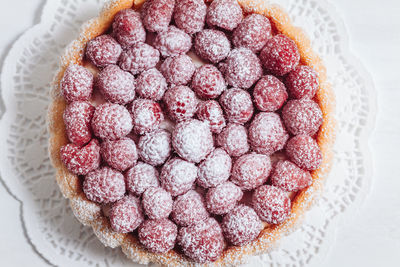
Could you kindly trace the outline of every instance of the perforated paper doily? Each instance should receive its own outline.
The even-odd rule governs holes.
[[[132,265],[118,249],[105,248],[97,239],[90,228],[84,227],[74,217],[66,201],[62,196],[54,178],[54,172],[49,159],[47,149],[48,136],[46,126],[46,113],[50,98],[49,93],[51,80],[58,67],[59,57],[68,43],[77,37],[80,24],[97,15],[103,3],[101,0],[48,0],[43,11],[41,23],[28,31],[15,43],[5,61],[1,79],[2,96],[6,107],[5,112],[0,122],[0,173],[7,187],[22,203],[21,216],[27,237],[37,253],[50,264],[61,266],[115,266]],[[339,128],[335,150],[334,166],[327,181],[323,196],[307,214],[304,222],[298,230],[281,240],[279,248],[267,254],[253,257],[249,262],[254,266],[303,266],[318,265],[334,242],[335,230],[346,217],[355,211],[369,191],[371,174],[371,161],[368,149],[368,135],[373,127],[375,112],[375,93],[370,77],[349,51],[346,32],[333,6],[322,0],[282,0],[278,2],[288,11],[296,26],[300,26],[308,33],[314,48],[324,60],[328,70],[328,75],[337,97],[337,116]]]

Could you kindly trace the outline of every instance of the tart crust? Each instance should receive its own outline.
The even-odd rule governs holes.
[[[99,204],[89,201],[83,193],[79,177],[69,172],[60,159],[60,148],[68,143],[63,118],[63,112],[66,107],[66,103],[60,93],[59,85],[65,70],[71,63],[82,64],[85,46],[88,41],[108,30],[116,13],[120,10],[133,7],[138,9],[146,0],[111,0],[105,6],[98,17],[87,22],[82,29],[78,39],[72,42],[61,59],[60,68],[54,79],[52,93],[52,100],[48,112],[48,126],[50,135],[49,144],[49,150],[52,163],[56,170],[56,179],[64,196],[70,200],[71,207],[77,219],[83,224],[92,227],[95,234],[104,245],[114,248],[120,246],[128,258],[137,263],[146,264],[152,262],[169,266],[200,266],[181,254],[173,250],[163,254],[157,254],[147,251],[132,234],[121,234],[113,231]],[[217,261],[208,266],[236,266],[246,261],[247,256],[264,253],[275,247],[278,240],[296,229],[305,213],[312,205],[315,199],[321,194],[324,181],[328,175],[332,164],[333,154],[332,148],[335,138],[335,130],[336,122],[334,117],[335,97],[331,87],[327,81],[326,70],[319,56],[312,50],[310,41],[302,29],[292,25],[288,15],[277,5],[271,4],[264,0],[237,0],[245,12],[261,14],[269,18],[276,32],[284,33],[297,43],[301,56],[301,64],[310,66],[318,73],[320,86],[314,99],[319,105],[323,113],[323,123],[317,136],[317,140],[323,155],[323,162],[319,169],[312,172],[313,184],[308,188],[298,192],[292,201],[291,216],[283,223],[276,225],[266,225],[256,240],[242,247],[229,247]]]

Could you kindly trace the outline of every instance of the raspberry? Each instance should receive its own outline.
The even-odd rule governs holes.
[[[228,241],[232,244],[236,246],[243,246],[256,239],[263,228],[262,222],[253,208],[245,205],[239,205],[230,213],[226,215],[223,219],[222,224],[222,228],[225,236]]]
[[[208,155],[206,159],[199,164],[198,168],[198,176],[197,183],[201,186],[205,188],[214,187],[228,180],[229,179],[232,165],[232,161],[230,156],[221,148],[218,148]]]
[[[233,166],[232,171],[231,181],[239,186],[243,190],[251,190],[256,188],[265,183],[267,180],[271,170],[271,161],[269,157],[265,155],[253,153],[251,154],[246,154],[238,158],[235,162]]]
[[[318,131],[323,121],[322,112],[318,104],[312,100],[308,99],[304,99],[300,100],[292,100],[287,103],[284,107],[282,113],[282,117],[285,124],[290,133],[294,135],[306,134],[311,136],[315,135]]]
[[[87,198],[92,201],[100,203],[107,203],[114,202],[120,199],[124,196],[125,192],[125,183],[124,176],[119,172],[108,167],[103,167],[90,172],[85,176],[83,184],[83,190]]]
[[[205,29],[198,33],[195,38],[195,43],[194,45],[196,53],[198,56],[212,63],[217,63],[226,58],[231,50],[231,46],[230,42],[224,33],[220,31],[212,29]]]
[[[167,30],[162,32],[158,33],[154,41],[154,47],[158,49],[163,57],[176,56],[180,54],[184,54],[189,51],[192,45],[192,41],[190,36],[188,34],[174,26],[169,26]]]
[[[65,71],[62,79],[60,85],[61,92],[67,102],[70,103],[74,101],[86,101],[90,99],[92,95],[93,87],[93,82],[94,78],[92,73],[84,67],[76,64],[71,64]]]
[[[184,253],[188,257],[198,263],[205,263],[215,261],[221,256],[226,245],[224,239],[221,227],[218,223],[214,218],[209,218],[199,223],[188,227],[184,227],[180,229],[177,237],[178,243],[181,246]]]
[[[115,65],[109,65],[100,72],[96,79],[96,86],[100,91],[106,100],[115,103],[119,104],[124,105],[134,100],[135,96],[135,79],[130,73],[125,71],[121,69]]]
[[[289,93],[291,97],[296,99],[309,98],[313,98],[319,86],[319,83],[317,73],[313,69],[308,66],[302,65],[298,65],[294,70],[289,73],[285,80],[286,85]]]
[[[184,159],[190,162],[198,163],[206,157],[214,148],[213,143],[213,137],[208,124],[198,120],[190,119],[179,123],[176,125],[172,135],[172,145],[178,155]]]
[[[185,55],[179,55],[175,57],[170,57],[166,59],[161,66],[160,70],[166,79],[168,83],[175,85],[185,85],[191,80],[196,68],[192,60],[189,56]]]
[[[183,195],[177,197],[174,202],[173,207],[172,213],[171,215],[174,222],[181,226],[188,226],[196,224],[204,220],[209,216],[204,204],[204,201],[201,195],[193,190],[191,190]]]
[[[271,184],[284,190],[290,192],[295,192],[304,189],[312,184],[312,178],[309,172],[302,169],[298,167],[293,163],[287,160],[278,161],[272,174],[270,180]]]
[[[265,45],[268,39],[272,37],[272,30],[270,22],[265,16],[258,14],[250,14],[240,23],[233,33],[233,44],[237,47],[244,47],[249,49],[255,53],[258,53]]]
[[[253,194],[252,201],[253,207],[256,212],[261,219],[266,222],[272,224],[278,224],[284,221],[289,217],[291,210],[291,202],[286,192],[276,187],[268,185],[264,185],[256,189]]]
[[[139,196],[147,189],[151,187],[158,187],[159,185],[158,179],[159,175],[157,170],[152,166],[148,164],[142,162],[138,162],[138,163],[128,170],[125,175],[127,185],[126,186],[127,190],[135,195]]]
[[[237,27],[243,18],[243,14],[242,10],[240,6],[236,0],[214,0],[209,6],[206,19],[208,24],[210,27],[215,26],[219,27],[226,30],[231,31]]]
[[[132,107],[132,115],[134,127],[134,131],[138,134],[142,135],[146,133],[150,132],[158,128],[160,124],[164,119],[164,115],[163,115],[161,107],[158,103],[151,100],[145,99],[138,99],[133,102]]]
[[[258,81],[253,91],[254,101],[256,105],[259,110],[264,111],[272,112],[280,109],[287,99],[288,95],[284,84],[277,78],[271,75],[266,75]]]
[[[248,152],[249,148],[247,133],[247,129],[242,125],[232,123],[227,125],[217,137],[217,141],[218,145],[222,147],[230,156],[234,157],[238,157]]]
[[[91,40],[87,43],[85,55],[95,66],[100,67],[104,67],[108,65],[116,64],[122,51],[121,46],[109,35],[101,35]]]
[[[119,200],[112,205],[110,211],[110,223],[112,228],[115,232],[122,233],[126,233],[134,231],[143,222],[144,218],[140,204],[139,200],[135,197],[131,195],[128,195]]]
[[[294,163],[301,168],[309,171],[318,169],[322,162],[322,153],[317,143],[314,139],[309,136],[305,135],[299,135],[290,139],[287,144],[286,149],[286,153],[290,160]]]
[[[146,32],[141,21],[140,14],[132,9],[126,9],[120,11],[115,15],[114,20],[112,26],[114,35],[118,42],[125,48],[130,47],[142,42],[145,42],[146,38]]]
[[[65,110],[63,114],[64,123],[66,128],[66,132],[69,140],[78,146],[81,146],[89,142],[92,138],[92,134],[90,124],[95,108],[88,102],[79,101],[75,101],[68,105]]]
[[[206,195],[207,210],[212,213],[218,215],[222,215],[228,213],[236,206],[238,201],[240,201],[243,196],[242,190],[237,186],[231,182],[225,182],[217,186],[209,189]]]
[[[192,87],[193,89],[199,97],[204,99],[215,98],[219,96],[226,88],[225,80],[222,74],[215,66],[208,64],[202,66],[196,70],[193,76],[192,83]]]
[[[85,175],[91,171],[97,169],[100,164],[100,147],[98,141],[94,138],[90,143],[83,147],[80,147],[74,144],[68,144],[62,147],[60,151],[61,160],[70,172],[79,175]]]
[[[198,107],[197,114],[198,119],[209,123],[211,132],[214,133],[220,133],[225,126],[226,124],[222,109],[218,102],[214,100],[207,100],[209,101],[204,101],[199,103]]]
[[[261,50],[260,57],[261,61],[266,69],[273,74],[278,76],[282,76],[288,73],[294,69],[299,63],[300,59],[300,54],[297,46],[293,40],[282,34],[280,34],[273,37],[268,40],[265,47]]]
[[[193,117],[197,110],[198,100],[195,95],[195,94],[189,87],[185,86],[175,86],[165,92],[164,97],[164,102],[169,115],[174,121],[179,121]]]
[[[147,0],[143,5],[141,12],[143,24],[149,32],[161,32],[167,30],[171,20],[173,13],[175,4],[175,0]]]
[[[143,193],[142,198],[142,204],[146,215],[151,219],[158,219],[167,218],[172,211],[173,203],[172,197],[170,193],[159,187],[150,187]]]
[[[247,91],[237,88],[232,88],[225,91],[222,95],[220,99],[221,106],[224,110],[226,115],[229,122],[242,124],[248,122],[251,118],[253,114],[254,110],[252,100],[250,95]]]
[[[177,27],[183,30],[189,34],[193,34],[201,31],[204,27],[207,10],[207,7],[203,0],[175,0],[177,1],[174,13],[174,20]]]
[[[172,158],[166,162],[162,168],[160,177],[161,185],[166,191],[170,192],[173,197],[183,194],[190,190],[197,177],[197,167],[192,163],[186,161],[179,158]]]
[[[274,113],[260,112],[262,113],[257,114],[251,123],[249,129],[249,138],[252,149],[258,153],[269,155],[279,150],[283,149],[289,137],[280,118],[278,114]]]
[[[163,164],[167,160],[171,153],[171,135],[169,132],[160,129],[149,133],[141,137],[140,138],[138,144],[138,149],[140,158],[145,162],[151,165],[156,166]]]
[[[110,141],[106,141],[101,144],[101,155],[104,161],[111,167],[115,169],[120,171],[124,171],[129,168],[133,166],[137,161],[138,157],[136,146],[134,141],[128,138],[124,138],[118,140]]]
[[[140,43],[133,46],[122,52],[119,62],[119,66],[124,70],[131,72],[134,75],[138,74],[144,71],[155,67],[160,59],[160,54],[158,50],[149,45],[145,43]]]
[[[139,227],[138,234],[140,243],[148,250],[154,253],[165,253],[174,248],[177,234],[178,230],[176,225],[168,219],[161,219],[159,220],[147,220]]]
[[[130,114],[128,110],[123,106],[115,104],[106,103],[96,107],[92,121],[92,128],[95,135],[105,140],[115,140],[123,137],[127,135],[132,129],[132,119]]]
[[[164,77],[157,69],[153,68],[143,72],[137,77],[136,91],[140,97],[150,99],[156,101],[161,100],[164,94],[167,89],[167,83]]]

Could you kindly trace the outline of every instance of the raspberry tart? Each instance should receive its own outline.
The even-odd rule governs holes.
[[[64,196],[69,199],[72,210],[80,222],[91,227],[104,246],[119,247],[132,261],[144,264],[153,263],[169,266],[208,265],[235,266],[244,262],[248,256],[268,252],[279,239],[293,230],[319,194],[331,166],[335,127],[334,113],[335,99],[327,80],[325,68],[302,30],[293,26],[288,16],[279,6],[259,0],[113,0],[108,2],[98,17],[88,22],[62,58],[61,67],[55,78],[52,103],[49,109],[50,155],[57,172],[56,179]]]

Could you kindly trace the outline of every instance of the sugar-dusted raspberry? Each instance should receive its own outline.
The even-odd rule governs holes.
[[[116,64],[122,51],[122,49],[118,42],[109,35],[101,35],[91,40],[87,43],[85,55],[95,66],[100,67],[104,67],[112,64]]]
[[[104,141],[101,145],[101,155],[104,161],[111,167],[115,169],[120,171],[124,171],[129,168],[130,168],[137,162],[138,156],[135,142],[129,138],[125,138],[117,140],[109,141]]]
[[[207,64],[202,66],[196,70],[193,76],[192,83],[192,88],[200,98],[206,99],[213,98],[217,98],[226,88],[225,80],[222,74],[214,65]]]
[[[291,210],[291,202],[286,192],[281,189],[280,188],[268,185],[264,185],[256,189],[253,195],[252,200],[252,204],[254,209],[260,218],[264,221],[271,224],[278,224],[284,221],[289,217]]]
[[[169,251],[174,248],[178,230],[177,226],[171,221],[167,219],[162,219],[158,220],[147,220],[139,227],[138,231],[139,241],[145,248],[154,253],[165,253]]]
[[[111,206],[109,220],[110,218],[110,223],[113,230],[119,233],[126,233],[134,231],[143,222],[144,218],[141,206],[140,205],[139,199],[132,195],[128,195],[117,201]]]
[[[262,112],[257,114],[251,123],[249,129],[249,137],[251,148],[255,151],[259,153],[269,155],[279,150],[283,149],[289,137],[281,119],[278,114],[269,112]]]
[[[163,57],[176,56],[180,54],[184,54],[189,51],[192,45],[192,41],[190,36],[188,34],[174,26],[169,26],[167,30],[158,33],[154,41],[154,47],[158,49]]]
[[[147,99],[136,99],[132,104],[132,115],[135,133],[142,135],[149,132],[153,131],[159,127],[160,123],[164,120],[164,116],[162,110],[160,106],[157,102]]]
[[[247,91],[237,88],[232,88],[225,91],[222,95],[220,99],[221,106],[224,110],[226,115],[229,122],[236,123],[244,124],[250,120],[253,114],[254,110],[253,103],[250,95]]]
[[[186,256],[198,263],[204,263],[216,261],[222,254],[225,247],[226,246],[223,235],[222,230],[219,224],[215,219],[211,217],[197,224],[187,227],[182,227],[179,231],[177,240],[183,251]]]
[[[242,125],[232,123],[227,125],[217,137],[217,141],[218,145],[222,147],[230,156],[234,157],[238,157],[248,152],[249,150],[249,145],[248,140],[247,129]]]
[[[159,174],[156,168],[146,163],[140,161],[127,171],[125,175],[126,183],[126,187],[128,191],[138,196],[139,196],[146,190],[151,187],[159,187],[159,182],[158,180]]]
[[[201,31],[204,27],[207,10],[207,7],[204,0],[176,0],[176,6],[174,12],[174,20],[177,27],[183,30],[189,34],[193,34]]]
[[[202,196],[197,192],[193,190],[191,190],[176,198],[173,205],[173,209],[171,215],[174,222],[181,226],[188,226],[196,224],[204,220],[209,216],[205,206],[204,200]]]
[[[267,41],[266,46],[262,50],[260,54],[260,58],[265,68],[271,73],[278,76],[282,76],[288,73],[294,69],[299,63],[300,58],[300,54],[297,46],[293,40],[286,36],[282,34],[278,34]]]
[[[139,43],[135,45],[122,52],[119,61],[119,65],[122,69],[130,72],[134,75],[138,74],[144,71],[155,67],[160,59],[160,54],[158,50],[149,45],[145,43]]]
[[[222,224],[222,228],[225,236],[228,241],[232,244],[236,246],[243,246],[256,239],[263,228],[263,225],[261,220],[253,208],[245,205],[239,205],[223,218]]]
[[[231,50],[231,46],[230,42],[225,34],[221,31],[216,30],[212,29],[205,29],[196,35],[194,45],[196,53],[199,57],[213,63],[217,63],[226,58]]]
[[[179,158],[172,158],[166,162],[162,168],[160,177],[161,185],[166,191],[170,192],[173,197],[183,194],[190,190],[197,177],[197,168],[194,164]]]
[[[115,140],[121,138],[125,136],[131,131],[133,127],[132,120],[131,116],[129,112],[124,106],[116,104],[106,103],[96,107],[91,124],[92,124],[93,133],[97,136],[105,140]]]
[[[90,122],[92,118],[95,109],[89,102],[79,101],[75,101],[68,105],[65,110],[63,114],[63,118],[66,129],[66,132],[69,140],[76,145],[81,146],[87,143],[91,140],[92,136]]]
[[[83,147],[78,146],[74,144],[68,144],[60,148],[60,154],[61,160],[70,172],[79,175],[85,175],[90,172],[98,168],[100,164],[100,147],[98,141],[94,138],[90,143]]]
[[[207,22],[210,27],[215,26],[219,27],[226,30],[231,31],[237,27],[243,18],[243,14],[242,9],[236,0],[214,0],[210,5],[207,12],[207,19],[206,17]]]
[[[119,104],[124,105],[134,100],[135,96],[135,80],[133,75],[128,72],[121,69],[115,65],[109,65],[102,70],[99,74],[96,79],[96,86],[100,91],[106,100],[115,103]]]
[[[175,86],[166,91],[163,98],[168,114],[172,119],[176,121],[181,121],[193,117],[197,110],[198,100],[195,94],[189,87],[185,86]]]
[[[240,23],[233,33],[233,44],[237,47],[243,47],[247,48],[251,50],[255,53],[259,52],[265,45],[268,39],[272,37],[272,30],[270,22],[265,16],[258,14],[250,14]]]
[[[93,88],[93,79],[94,81],[93,75],[89,70],[82,66],[74,64],[70,64],[65,71],[62,79],[60,83],[60,89],[62,94],[67,102],[70,103],[74,101],[86,101],[90,99],[92,94]]]
[[[172,144],[177,154],[184,159],[190,162],[198,163],[202,160],[212,151],[214,147],[213,142],[213,137],[209,125],[206,123],[195,119],[191,119],[179,123],[176,125],[172,135]]]
[[[164,130],[160,129],[149,133],[141,137],[140,138],[138,144],[138,150],[140,158],[145,162],[151,165],[156,166],[163,164],[167,160],[171,153],[171,134]]]
[[[172,197],[170,193],[159,187],[150,187],[143,193],[142,198],[142,204],[146,215],[151,219],[158,219],[167,218],[172,211],[173,203]]]
[[[291,97],[296,99],[309,98],[313,98],[319,86],[318,76],[316,72],[310,67],[305,65],[299,65],[288,74],[285,80],[286,85],[289,93]]]
[[[311,174],[307,171],[303,170],[290,161],[288,160],[281,160],[276,163],[275,168],[271,176],[270,181],[272,185],[280,188],[286,191],[290,192],[294,192],[305,188],[311,185],[312,181]]]
[[[218,102],[214,100],[207,100],[209,101],[204,101],[200,102],[198,106],[197,115],[198,119],[209,123],[210,127],[210,130],[214,133],[220,133],[225,126],[226,124],[222,109]]]
[[[185,54],[179,55],[174,57],[170,57],[166,59],[161,65],[160,70],[166,79],[169,84],[178,85],[186,85],[191,80],[196,68],[191,58]]]
[[[149,32],[159,32],[167,30],[168,27],[172,18],[173,13],[175,4],[175,0],[147,0],[143,5],[141,12],[143,24]]]
[[[312,137],[305,135],[299,135],[290,139],[287,144],[286,149],[286,153],[290,160],[294,163],[301,168],[309,171],[318,169],[322,162],[322,153],[316,141]]]
[[[124,176],[119,172],[115,170],[108,167],[103,167],[90,172],[85,176],[83,184],[83,190],[87,198],[92,201],[100,203],[109,203],[114,202],[120,199],[124,196],[126,190]]]
[[[288,98],[288,94],[285,86],[279,79],[274,76],[270,75],[266,75],[259,80],[256,85],[253,92],[254,100],[257,107],[260,111],[265,111],[272,112],[280,109],[287,99]]]
[[[145,42],[146,38],[146,32],[141,21],[140,14],[132,9],[127,9],[119,11],[115,16],[112,26],[114,35],[116,39],[123,47],[127,48],[135,45],[142,42]]]
[[[198,168],[198,176],[197,183],[201,186],[205,188],[214,187],[228,180],[229,179],[232,165],[232,161],[230,156],[221,148],[217,148],[207,156],[207,158],[199,164]]]
[[[157,70],[157,69],[153,68],[143,72],[137,77],[136,92],[140,97],[157,101],[161,100],[164,94],[167,89],[167,84],[166,80],[162,74]]]
[[[241,189],[233,183],[228,181],[209,189],[206,195],[206,200],[207,210],[211,213],[218,215],[222,215],[230,212],[237,204],[241,199],[243,197],[243,193]]]

